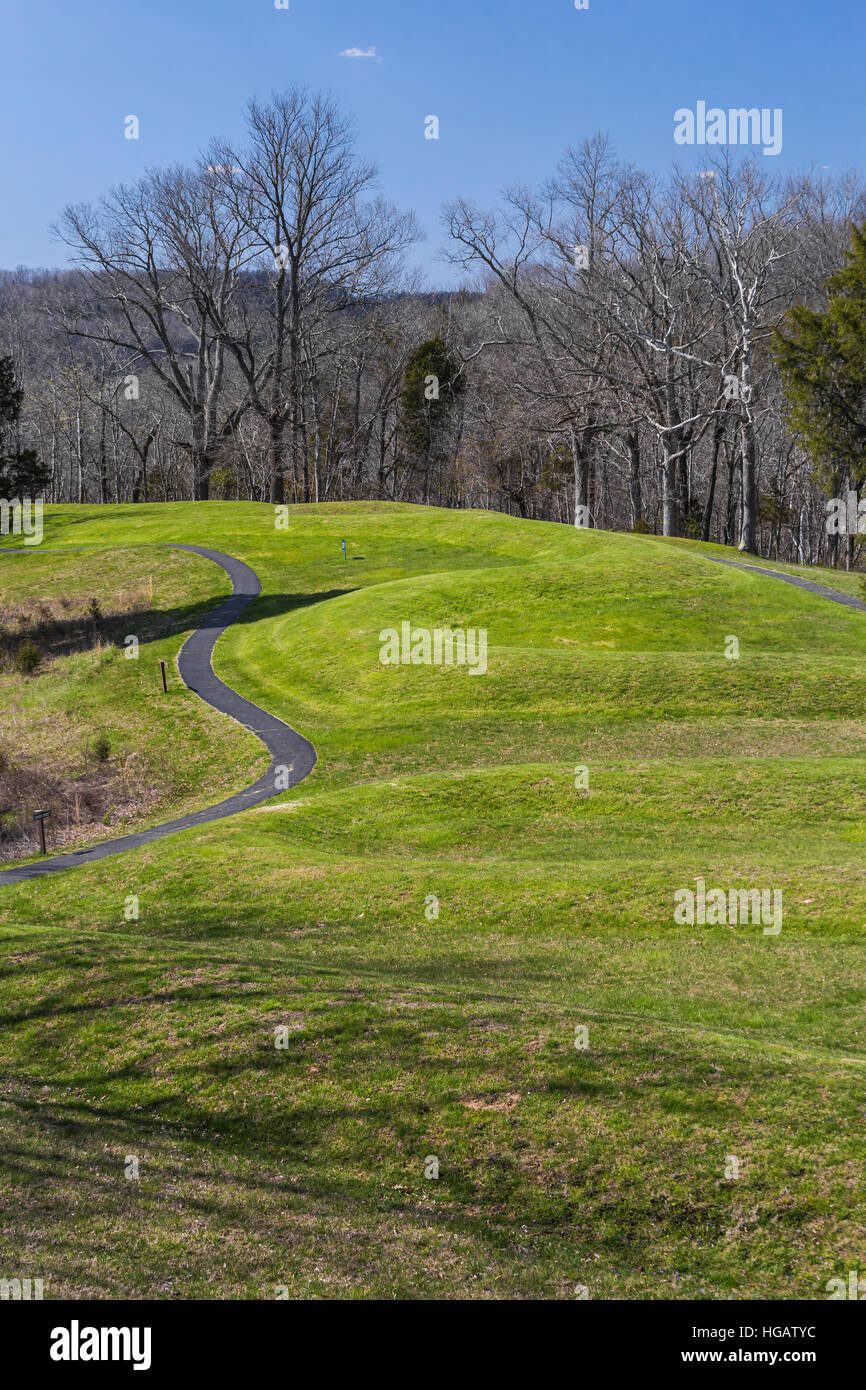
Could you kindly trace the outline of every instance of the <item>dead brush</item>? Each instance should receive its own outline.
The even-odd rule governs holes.
[[[116,811],[135,814],[152,801],[155,794],[137,789],[132,793],[127,783],[133,772],[137,754],[128,755],[121,768],[94,757],[82,774],[75,776],[58,771],[56,760],[40,756],[17,763],[7,745],[0,748],[0,860],[16,859],[34,850],[39,843],[31,819],[33,810],[38,806],[50,810],[54,844],[59,847],[74,844],[98,825],[110,823]]]
[[[121,773],[124,783],[125,789],[128,791],[133,780],[140,776],[142,769],[142,762],[140,753],[134,751],[127,755],[123,761],[121,767]]]

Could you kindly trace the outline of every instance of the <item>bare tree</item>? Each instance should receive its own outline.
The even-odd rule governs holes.
[[[238,229],[227,232],[208,182],[197,173],[180,169],[148,175],[136,185],[116,187],[95,210],[88,205],[67,206],[57,229],[82,268],[85,292],[74,305],[58,305],[68,331],[87,342],[127,352],[131,372],[145,363],[165,390],[177,400],[189,422],[190,438],[187,445],[193,468],[195,498],[207,498],[210,474],[222,443],[231,435],[250,401],[230,397],[227,389],[224,339],[213,329],[213,305],[225,316],[237,286],[244,250]],[[105,307],[94,314],[94,302]]]
[[[354,307],[393,288],[398,277],[400,252],[419,235],[413,214],[403,214],[379,198],[367,198],[376,179],[376,167],[356,157],[353,125],[329,99],[295,88],[265,104],[252,101],[248,109],[249,142],[244,148],[215,142],[203,171],[244,236],[246,265],[259,275],[267,293],[211,304],[215,332],[235,358],[253,405],[269,425],[270,439],[271,501],[282,501],[285,437],[289,433],[292,469],[303,475],[303,500],[310,501],[317,492],[317,475],[311,473],[305,410],[305,381],[316,383],[317,340],[327,316]]]

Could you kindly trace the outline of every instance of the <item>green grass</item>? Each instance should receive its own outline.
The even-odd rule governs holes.
[[[257,569],[265,592],[216,648],[221,678],[313,739],[320,759],[310,779],[264,807],[68,874],[2,889],[0,1252],[9,1275],[47,1277],[56,1296],[268,1298],[283,1284],[293,1297],[571,1297],[580,1283],[596,1298],[824,1298],[826,1279],[866,1265],[862,1162],[866,753],[866,616],[765,578],[709,563],[698,546],[523,522],[492,514],[368,504],[292,508],[289,532],[276,532],[268,506],[219,504],[47,509],[47,546],[87,546],[69,559],[82,583],[117,588],[116,561],[145,572],[172,554],[155,546],[174,539],[229,551]],[[166,767],[157,804],[207,804],[261,770],[248,734],[181,693],[158,713],[146,683],[111,679],[117,656],[89,674],[90,699]],[[379,664],[379,632],[404,621],[488,629],[489,673]],[[782,888],[784,928],[675,926],[673,893],[702,875],[709,886]],[[223,573],[192,556],[179,557],[161,605],[178,610],[172,632],[143,649],[143,661],[177,649],[196,612],[225,593]],[[51,585],[54,555],[0,559],[0,585]],[[28,684],[59,703],[77,687],[61,660]],[[209,778],[196,801],[183,766],[191,744]],[[140,1180],[124,1180],[126,1156],[139,1158]],[[589,767],[589,790],[575,790],[576,766]],[[724,659],[729,636],[740,639],[740,661]],[[725,1177],[729,1154],[740,1159],[740,1178]],[[589,1049],[574,1047],[577,1027],[589,1029]],[[427,1157],[438,1157],[440,1178],[425,1178]]]
[[[247,785],[265,769],[269,760],[258,739],[235,723],[220,716],[184,686],[173,666],[179,648],[204,615],[231,591],[226,573],[201,557],[171,549],[151,550],[119,546],[65,554],[31,550],[21,557],[0,555],[0,605],[31,605],[62,596],[69,601],[68,615],[58,611],[59,656],[42,644],[46,659],[33,677],[0,672],[0,741],[9,756],[32,767],[31,785],[39,800],[40,771],[47,785],[68,784],[71,792],[53,813],[49,831],[61,847],[79,847],[188,812]],[[106,798],[110,806],[100,825],[74,817],[74,787],[87,787],[97,772],[107,779]],[[84,642],[74,636],[89,597],[98,598],[105,617],[96,625],[102,636],[99,651],[87,622]],[[99,736],[105,737],[111,755],[105,768],[97,768],[92,751]],[[126,657],[125,636],[137,636],[141,645],[136,660]],[[162,693],[159,658],[166,660],[170,678],[168,695]]]

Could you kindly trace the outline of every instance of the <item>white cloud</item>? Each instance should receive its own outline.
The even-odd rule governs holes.
[[[376,49],[374,45],[366,50],[356,47],[341,51],[339,56],[345,58],[376,58]]]

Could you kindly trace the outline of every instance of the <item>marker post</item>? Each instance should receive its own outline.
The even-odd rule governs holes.
[[[45,821],[49,818],[51,814],[49,810],[36,810],[33,814],[33,819],[38,822],[40,831],[41,851],[43,855],[47,853],[45,828]]]

